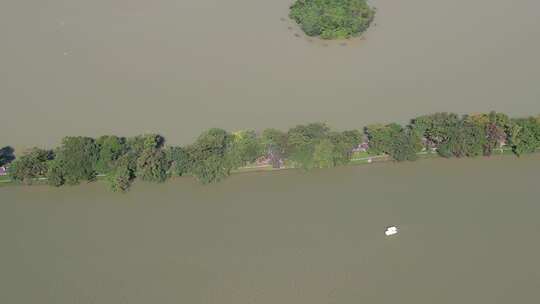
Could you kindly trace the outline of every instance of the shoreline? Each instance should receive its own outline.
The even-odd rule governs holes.
[[[231,171],[231,175],[250,173],[256,173],[289,170],[306,170],[301,168],[292,166],[283,166],[279,168],[274,168],[271,164],[255,166],[251,165],[238,168]],[[385,163],[398,162],[393,160],[390,155],[382,154],[380,155],[376,155],[354,158],[352,158],[348,164],[336,167],[361,166],[377,163]],[[31,183],[25,183],[13,180],[8,176],[0,176],[0,187],[15,186],[32,186],[47,185],[48,178],[44,177],[35,178]],[[432,152],[423,151],[416,154],[418,157],[418,161],[429,159],[448,159],[441,156],[436,152],[432,151]],[[493,157],[502,156],[502,157],[515,156],[511,149],[507,148],[505,149],[497,149],[498,152],[493,154],[490,156],[479,156],[475,158],[489,159]],[[95,180],[90,182],[96,182],[105,181],[107,174],[97,174]],[[188,174],[181,176],[170,176],[171,179],[185,177],[196,178]],[[536,154],[540,153],[540,149],[537,151],[529,154]],[[319,168],[322,169],[329,169],[327,168]],[[469,159],[469,157],[463,157]]]
[[[80,136],[68,136],[63,138],[61,144],[53,150],[33,148],[19,157],[14,157],[14,149],[8,146],[3,149],[0,185],[15,185],[48,184],[52,186],[75,185],[81,182],[106,181],[112,191],[126,192],[136,179],[150,182],[161,183],[174,176],[192,176],[203,184],[219,182],[234,173],[296,169],[308,170],[318,168],[322,169],[350,165],[360,165],[378,162],[401,162],[429,158],[474,158],[505,154],[520,155],[539,152],[540,148],[540,117],[511,118],[505,114],[493,112],[465,115],[443,112],[419,116],[410,120],[410,124],[402,125],[396,123],[372,124],[359,129],[334,131],[327,124],[319,122],[295,126],[286,131],[270,128],[257,132],[253,130],[243,130],[232,132],[218,128],[206,129],[191,145],[179,146],[165,145],[166,139],[158,134],[145,134],[127,138],[113,135],[105,135],[95,138]]]

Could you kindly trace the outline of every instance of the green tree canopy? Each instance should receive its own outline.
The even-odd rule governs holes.
[[[107,177],[109,184],[110,190],[117,192],[124,192],[128,191],[134,178],[135,178],[136,164],[135,156],[132,152],[121,156],[115,163],[114,167]]]
[[[510,126],[510,120],[508,116],[502,113],[491,112],[487,116],[487,122],[485,125],[486,139],[486,143],[484,147],[484,155],[488,156],[492,154],[494,149],[503,145],[505,145],[508,139],[506,132]]]
[[[288,137],[287,154],[290,161],[297,166],[307,169],[313,167],[313,158],[315,147],[322,140],[328,137],[330,129],[325,123],[312,123],[305,125],[299,125],[293,128],[288,131]]]
[[[452,113],[439,113],[421,116],[412,120],[410,125],[404,126],[395,123],[368,125],[362,133],[357,130],[334,132],[324,123],[314,123],[296,126],[285,132],[274,129],[266,129],[260,137],[252,130],[229,133],[222,129],[210,129],[202,133],[192,145],[185,147],[164,147],[164,138],[157,134],[140,135],[127,139],[115,136],[103,136],[95,140],[88,137],[65,137],[60,147],[52,151],[35,148],[28,151],[11,163],[10,175],[16,180],[30,183],[34,178],[47,176],[50,185],[76,184],[83,180],[93,180],[97,172],[106,174],[110,187],[115,191],[127,191],[135,177],[147,181],[162,182],[171,175],[192,175],[203,183],[217,182],[228,176],[232,169],[248,164],[261,156],[269,156],[273,167],[287,166],[307,169],[332,167],[349,163],[354,148],[367,137],[370,154],[387,154],[396,161],[415,160],[422,149],[435,147],[442,157],[472,157],[480,155],[490,155],[494,149],[508,144],[516,155],[538,151],[540,147],[540,116],[536,117],[510,119],[506,114],[492,112],[488,114],[465,115],[461,117]],[[0,163],[5,164],[13,159],[13,149],[7,147],[0,150]]]
[[[457,124],[457,125],[449,127],[445,136],[445,140],[438,146],[438,153],[444,157],[449,157],[453,156],[458,157],[472,157],[481,155],[484,151],[487,141],[486,130],[483,124],[470,120],[466,117]]]
[[[284,154],[287,148],[287,133],[280,130],[269,128],[271,129],[265,129],[262,133],[261,140],[263,145],[267,151],[274,151],[279,153]]]
[[[78,136],[80,137],[65,137],[62,141],[62,145],[56,150],[55,167],[55,172],[60,175],[67,183],[72,185],[80,183],[80,181],[85,180],[89,181],[95,179],[95,169],[99,155],[99,148],[94,139],[92,138]]]
[[[14,150],[12,147],[8,146],[7,146],[0,149],[0,166],[3,166],[11,162],[15,159]]]
[[[404,128],[398,133],[394,134],[394,140],[391,149],[389,153],[392,158],[397,161],[415,161],[418,157],[417,153],[421,151],[423,147],[420,136],[410,128]]]
[[[367,126],[365,130],[369,140],[369,153],[374,154],[389,154],[395,161],[416,160],[418,151],[421,151],[422,147],[421,139],[417,132],[409,127],[406,128],[394,123],[383,125],[378,124]]]
[[[290,12],[289,16],[299,24],[304,32],[309,36],[319,36],[324,39],[340,39],[355,36],[363,32],[368,28],[374,17],[375,11],[369,6],[365,0],[297,0],[290,8]]]
[[[401,125],[394,123],[385,125],[379,124],[375,124],[369,125],[365,127],[365,132],[367,135],[369,142],[369,148],[368,152],[375,155],[382,154],[389,154],[392,152],[395,138],[399,136],[403,129]]]
[[[194,176],[201,182],[205,184],[219,181],[230,175],[233,165],[230,155],[231,146],[233,141],[233,137],[223,129],[214,128],[204,132],[199,136],[194,144],[188,147],[188,152],[190,160],[190,173]]]
[[[55,159],[48,163],[47,179],[47,183],[52,186],[59,187],[65,184],[66,180],[65,179],[64,169],[65,170],[61,161],[57,159]]]
[[[255,132],[256,131],[249,130],[245,131],[241,131],[233,133],[232,138],[231,156],[234,166],[237,167],[243,166],[248,163],[254,162],[257,158],[263,155],[264,150],[260,139]]]
[[[96,166],[96,171],[100,173],[107,174],[113,169],[115,161],[122,155],[127,152],[128,147],[126,143],[126,139],[122,137],[112,136],[101,136],[95,141],[99,148],[99,157]]]
[[[335,146],[330,139],[324,139],[315,145],[312,160],[310,167],[323,168],[329,168],[335,166]]]
[[[262,132],[261,139],[261,144],[266,153],[273,156],[278,159],[285,157],[285,153],[287,149],[287,133],[280,130],[274,129],[266,129]]]
[[[429,115],[421,116],[412,120],[412,127],[414,131],[421,136],[425,137],[430,142],[437,146],[444,142],[446,142],[458,126],[461,120],[457,114],[444,112],[442,113],[437,113]]]
[[[137,167],[136,176],[140,178],[145,181],[156,182],[163,182],[168,178],[167,172],[169,168],[169,163],[165,153],[162,149],[158,148],[146,148],[140,155],[137,160]]]
[[[261,145],[263,146],[264,152],[270,159],[271,163],[273,167],[278,168],[282,165],[282,161],[286,156],[287,145],[288,140],[287,133],[281,131],[276,129],[266,129],[262,132],[261,141]]]
[[[352,154],[352,150],[362,142],[363,136],[360,131],[356,130],[349,130],[351,131],[337,132],[331,132],[329,135],[329,139],[333,145],[333,165],[343,165],[347,164],[350,160]]]
[[[41,177],[47,174],[48,168],[48,162],[53,159],[54,155],[52,151],[36,148],[32,148],[14,161],[11,165],[10,169],[10,173],[11,177],[15,180],[20,181],[27,183],[31,183],[33,178]]]
[[[518,156],[527,153],[531,153],[540,147],[540,122],[535,118],[531,117],[529,118],[517,119],[513,119],[509,128],[510,145],[511,145],[513,150]]]
[[[146,135],[141,135],[133,137],[128,138],[127,143],[126,143],[130,152],[134,153],[138,157],[144,150],[154,148],[162,148],[165,143],[164,137],[158,134],[144,134]]]
[[[170,164],[171,173],[177,176],[181,176],[189,172],[190,168],[190,160],[188,151],[184,148],[175,146],[173,147],[169,147],[166,151],[167,159]]]

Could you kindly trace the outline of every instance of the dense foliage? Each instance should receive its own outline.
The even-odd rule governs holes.
[[[189,172],[189,168],[190,160],[188,152],[185,148],[181,147],[173,146],[175,147],[169,147],[166,153],[168,161],[170,165],[170,173],[176,176],[181,176]]]
[[[521,155],[525,153],[529,153],[533,152],[540,147],[540,118],[525,118],[523,119],[513,119],[511,124],[509,137],[511,146],[513,150],[517,155]]]
[[[136,176],[136,159],[135,154],[131,153],[127,153],[118,158],[111,173],[107,177],[111,190],[119,192],[127,191],[130,187],[133,180]]]
[[[263,151],[266,151],[267,155],[273,167],[278,168],[280,165],[280,161],[286,157],[287,142],[288,140],[287,135],[285,132],[275,129],[266,129],[262,132],[261,139],[261,144],[263,148]]]
[[[57,180],[64,180],[67,184],[74,185],[79,183],[84,180],[89,181],[93,180],[95,178],[96,174],[95,168],[99,157],[99,148],[94,139],[87,137],[65,137],[62,142],[62,144],[55,152],[56,156],[52,165],[54,169],[49,176]]]
[[[125,138],[114,136],[101,136],[95,141],[99,148],[99,156],[98,160],[96,164],[96,171],[103,173],[109,173],[114,167],[116,161],[125,153],[128,148]]]
[[[413,161],[423,154],[436,153],[443,157],[474,157],[482,155],[488,156],[496,152],[511,151],[518,155],[534,152],[540,149],[540,117],[518,118],[512,119],[501,113],[492,113],[460,116],[452,113],[438,113],[417,117],[405,126],[396,123],[368,125],[362,131],[354,130],[340,132],[332,131],[325,123],[314,123],[295,126],[286,132],[268,128],[259,134],[251,130],[230,133],[222,129],[213,128],[202,133],[193,144],[185,146],[165,146],[165,138],[155,133],[128,138],[113,136],[103,136],[96,139],[85,137],[67,137],[62,140],[61,146],[54,150],[30,149],[13,161],[13,148],[0,149],[0,160],[9,167],[9,176],[14,180],[26,183],[45,177],[50,185],[76,184],[82,181],[91,181],[99,177],[105,177],[113,191],[127,191],[135,179],[150,182],[162,182],[171,176],[193,176],[204,184],[217,182],[229,176],[233,170],[248,166],[266,166],[310,169],[315,168],[325,168],[348,164],[357,151],[363,158],[383,155],[396,161]]]
[[[47,162],[53,159],[53,153],[49,150],[45,150],[37,148],[32,148],[14,161],[11,165],[10,170],[10,176],[15,180],[27,183],[31,183],[33,179],[42,176],[46,174],[48,170],[48,166]]]
[[[4,166],[5,164],[9,163],[15,159],[14,150],[12,147],[8,146],[7,146],[0,149],[0,166]]]
[[[366,0],[297,0],[290,8],[290,17],[297,22],[308,36],[319,36],[324,39],[336,39],[349,38],[365,31],[373,20],[375,11],[367,4]]]
[[[246,131],[241,131],[233,133],[231,152],[231,158],[234,167],[239,167],[255,161],[262,153],[264,148],[261,140],[257,136],[256,132],[252,130]]]
[[[400,125],[395,123],[385,125],[377,124],[368,126],[364,129],[369,141],[369,152],[376,155],[381,154],[387,154],[397,161],[403,161],[407,160],[411,161],[417,159],[417,153],[421,151],[423,147],[421,141],[420,135],[409,127],[404,128]]]
[[[333,132],[329,134],[329,140],[332,146],[332,166],[344,165],[350,162],[352,154],[352,150],[359,145],[362,141],[364,136],[359,130],[348,130],[350,131],[337,132]]]
[[[149,149],[145,149],[137,159],[137,167],[136,176],[140,177],[143,181],[160,182],[164,182],[167,178],[167,171],[169,167],[165,152],[161,149],[157,148],[151,148]]]
[[[316,148],[323,140],[327,138],[330,130],[326,124],[320,123],[313,123],[306,125],[299,125],[289,130],[287,135],[288,139],[288,143],[286,153],[288,155],[288,159],[292,162],[293,166],[308,169],[321,166],[315,161],[314,154]]]
[[[460,117],[456,114],[450,113],[438,113],[430,115],[422,116],[412,120],[412,128],[416,133],[424,138],[426,142],[426,146],[436,150],[442,157],[472,157],[480,155],[484,155],[489,156],[495,148],[499,147],[506,144],[506,135],[505,130],[514,128],[514,123],[510,121],[506,115],[493,112],[489,114],[467,115]]]
[[[213,128],[200,135],[194,144],[188,147],[189,161],[189,172],[202,183],[205,184],[220,181],[229,175],[234,166],[234,161],[232,155],[232,149],[234,137],[223,129]]]

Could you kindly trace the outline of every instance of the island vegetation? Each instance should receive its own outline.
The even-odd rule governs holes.
[[[342,39],[356,36],[365,31],[371,23],[374,17],[375,13],[374,9],[369,6],[366,0],[297,0],[290,8],[290,18],[296,21],[308,36],[318,36],[323,39]]]
[[[96,138],[84,137],[64,137],[60,146],[52,150],[37,148],[29,149],[15,159],[12,148],[6,147],[0,150],[0,164],[4,170],[8,168],[3,180],[23,184],[45,182],[53,186],[73,185],[105,178],[113,191],[127,191],[135,179],[151,182],[163,182],[173,176],[191,175],[204,184],[221,181],[236,170],[245,170],[251,168],[301,168],[307,170],[315,168],[328,168],[363,161],[380,160],[411,161],[427,155],[436,155],[447,158],[489,156],[495,153],[513,153],[518,156],[537,151],[540,147],[540,117],[511,118],[502,113],[492,113],[461,116],[453,113],[437,113],[413,118],[407,126],[394,123],[369,125],[361,130],[333,131],[325,123],[314,123],[296,126],[285,132],[277,129],[267,129],[259,133],[249,130],[230,133],[222,129],[213,128],[203,132],[192,144],[184,146],[167,146],[163,137],[157,134],[148,134],[128,138],[109,135]]]

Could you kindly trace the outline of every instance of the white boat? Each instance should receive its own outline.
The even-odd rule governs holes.
[[[394,235],[398,233],[398,228],[395,226],[391,226],[386,228],[385,235],[388,236]]]

